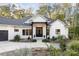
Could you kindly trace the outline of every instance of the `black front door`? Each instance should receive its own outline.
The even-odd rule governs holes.
[[[36,37],[42,37],[43,35],[43,28],[41,27],[36,27]]]

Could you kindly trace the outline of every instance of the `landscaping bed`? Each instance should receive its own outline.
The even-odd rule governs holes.
[[[48,49],[47,48],[43,48],[37,47],[39,48],[25,49],[27,48],[21,49],[19,49],[15,50],[2,53],[0,53],[0,55],[5,56],[48,56],[49,54]]]

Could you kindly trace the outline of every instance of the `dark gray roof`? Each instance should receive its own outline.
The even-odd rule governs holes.
[[[11,25],[30,25],[32,24],[27,24],[26,22],[25,24],[23,23],[32,17],[33,16],[29,16],[27,17],[26,17],[22,19],[13,19],[4,17],[0,17],[0,24],[4,24]],[[47,20],[51,20],[51,19],[44,16]],[[50,23],[50,22],[49,21],[49,23]]]
[[[28,26],[32,24],[30,23],[23,23],[34,16],[29,16],[27,17],[26,17],[22,19],[13,19],[4,17],[0,17],[0,24],[4,24],[11,25],[19,25]],[[50,24],[55,21],[51,19],[45,16],[44,16],[47,20],[47,24]]]
[[[32,17],[33,16],[29,16],[27,17],[26,17],[22,19],[12,19],[4,17],[0,17],[0,24],[4,24],[11,25],[31,25],[29,24],[23,24],[24,22],[28,20],[28,19]]]

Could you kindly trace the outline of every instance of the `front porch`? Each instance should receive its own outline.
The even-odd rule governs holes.
[[[37,23],[33,22],[32,25],[32,39],[39,39],[37,40],[42,39],[46,39],[47,37],[47,31],[46,33],[47,27],[47,23],[45,22],[39,23],[41,22]]]

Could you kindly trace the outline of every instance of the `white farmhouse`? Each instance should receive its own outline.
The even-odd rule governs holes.
[[[19,19],[19,20],[12,19],[1,17],[0,18],[0,41],[14,40],[12,39],[14,39],[14,36],[19,35],[20,35],[21,38],[27,39],[29,37],[33,39],[38,39],[36,40],[41,39],[39,40],[44,39],[45,39],[49,36],[51,39],[53,36],[57,37],[55,36],[61,35],[66,36],[64,37],[68,38],[68,28],[66,23],[58,19],[54,21],[51,20],[51,19],[44,16],[37,15],[35,16],[29,16],[23,19]]]

